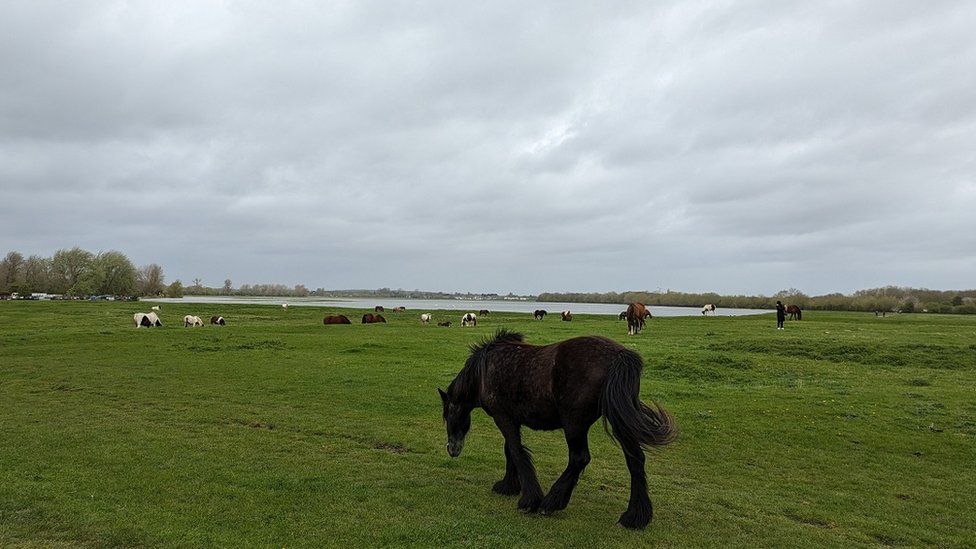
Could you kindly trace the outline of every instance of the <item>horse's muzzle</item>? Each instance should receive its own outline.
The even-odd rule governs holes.
[[[458,442],[450,441],[447,444],[447,451],[449,455],[453,458],[458,457],[461,453],[463,446],[463,440]]]

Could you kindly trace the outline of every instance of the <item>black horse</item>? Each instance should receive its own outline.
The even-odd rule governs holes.
[[[540,310],[542,309],[538,310],[534,310],[534,318],[537,320],[542,320],[548,314],[546,310]]]
[[[453,457],[460,455],[465,437],[471,425],[470,414],[474,408],[481,407],[495,422],[505,439],[506,472],[504,478],[494,484],[493,491],[507,495],[521,494],[517,507],[523,511],[550,514],[566,507],[580,475],[589,462],[588,430],[603,415],[605,429],[622,447],[631,477],[629,508],[618,519],[627,528],[645,528],[652,519],[652,506],[647,490],[644,447],[671,443],[677,433],[672,416],[659,405],[647,406],[639,400],[640,377],[643,364],[638,354],[609,339],[597,336],[579,337],[546,346],[536,346],[524,343],[522,334],[501,330],[493,338],[473,347],[464,367],[445,392],[440,390],[448,438],[447,451]],[[528,449],[521,443],[521,429],[523,425],[535,430],[564,429],[569,451],[568,466],[545,496],[542,491]]]

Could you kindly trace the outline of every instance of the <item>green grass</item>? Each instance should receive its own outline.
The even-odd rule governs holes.
[[[417,311],[386,315],[389,325],[323,326],[321,308],[164,304],[162,329],[133,329],[130,314],[149,304],[5,302],[0,303],[0,546],[510,546],[783,546],[974,545],[976,506],[976,317],[905,315],[880,319],[871,314],[815,312],[777,332],[772,317],[654,318],[643,335],[628,338],[624,323],[608,316],[575,315],[571,324],[552,318],[537,323],[527,314],[491,314],[474,329],[457,328],[460,313],[435,312],[435,320],[452,319],[454,327],[421,326]],[[642,397],[661,401],[674,415],[682,432],[677,442],[648,456],[649,484],[656,515],[649,529],[634,533],[614,525],[625,506],[630,483],[622,454],[598,427],[590,432],[592,457],[567,510],[552,517],[519,514],[513,498],[494,495],[489,488],[503,474],[502,438],[488,417],[477,410],[463,455],[454,461],[447,456],[437,388],[446,386],[463,364],[469,345],[503,326],[523,331],[531,343],[548,343],[583,334],[606,334],[637,350],[646,359]],[[525,434],[546,488],[565,467],[566,449],[560,432]],[[185,314],[226,316],[228,326],[184,329],[179,320]]]

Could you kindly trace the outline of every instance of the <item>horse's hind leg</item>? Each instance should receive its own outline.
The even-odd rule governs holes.
[[[520,484],[517,469],[513,458],[506,442],[504,447],[504,451],[506,459],[506,472],[504,478],[494,484],[493,491],[503,495],[517,495],[520,491]]]
[[[590,454],[588,448],[588,434],[589,425],[581,429],[567,429],[566,436],[569,452],[569,458],[567,468],[553,485],[549,492],[543,499],[539,509],[542,514],[549,514],[564,509],[567,505],[580,476],[590,460]]]
[[[640,529],[645,528],[650,522],[653,515],[653,508],[648,494],[645,467],[645,456],[642,448],[638,444],[622,445],[631,477],[631,488],[629,504],[627,509],[619,519],[619,523],[625,527]]]

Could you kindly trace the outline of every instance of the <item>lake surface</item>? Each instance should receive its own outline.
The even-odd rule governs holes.
[[[421,312],[437,310],[478,311],[485,308],[490,311],[531,313],[538,309],[543,309],[551,313],[557,313],[564,310],[582,314],[618,314],[626,309],[626,305],[598,303],[572,303],[502,300],[401,299],[382,298],[256,297],[214,296],[187,296],[179,299],[165,298],[143,299],[143,301],[162,302],[229,304],[254,304],[277,305],[286,303],[290,306],[307,306],[325,308],[343,308],[371,310],[378,304],[388,309],[398,306],[404,306],[408,311]],[[668,317],[701,315],[701,309],[697,307],[675,307],[651,306],[649,308],[654,316]],[[718,308],[713,314],[719,316],[737,316],[768,313],[772,311],[754,309]]]

